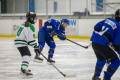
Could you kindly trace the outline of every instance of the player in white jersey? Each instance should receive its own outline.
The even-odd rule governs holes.
[[[17,48],[21,54],[22,58],[21,71],[22,75],[25,77],[33,77],[33,73],[32,75],[31,70],[28,69],[29,64],[30,60],[31,53],[30,52],[27,46],[28,46],[28,45],[33,47],[35,51],[35,53],[38,53],[40,50],[39,46],[37,46],[37,42],[35,40],[35,29],[33,25],[31,24],[35,24],[36,18],[36,14],[32,12],[28,12],[26,15],[27,21],[22,24],[21,25],[17,33],[16,37],[14,41]],[[42,59],[38,57],[41,61]]]

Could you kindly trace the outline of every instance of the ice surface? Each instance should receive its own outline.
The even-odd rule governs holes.
[[[55,39],[56,47],[54,57],[53,59],[56,61],[55,66],[61,71],[65,74],[68,75],[72,74],[76,74],[78,76],[75,78],[65,78],[51,65],[47,65],[47,63],[45,59],[42,56],[40,57],[44,59],[43,63],[39,63],[33,62],[33,59],[35,55],[34,50],[32,47],[29,47],[30,50],[32,55],[31,57],[31,61],[29,67],[32,71],[34,75],[34,77],[28,80],[93,80],[91,79],[94,73],[95,66],[96,62],[96,58],[92,49],[92,47],[88,48],[90,49],[85,49],[75,44],[68,41],[60,41],[59,39]],[[0,80],[22,80],[20,73],[20,68],[22,59],[20,54],[16,47],[15,47],[14,43],[14,39],[12,38],[0,38]],[[89,40],[71,39],[74,41],[78,43],[87,46],[85,45],[89,45],[90,41]],[[112,80],[120,80],[120,71],[118,68],[118,70],[112,78]],[[49,48],[46,44],[42,52],[46,57],[48,56],[48,52]],[[103,71],[106,70],[106,66],[105,66],[100,77],[103,78]],[[23,80],[27,80],[29,79],[25,79]]]

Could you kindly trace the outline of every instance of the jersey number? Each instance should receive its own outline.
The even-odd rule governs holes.
[[[20,27],[17,33],[17,36],[19,36],[23,29],[24,28]]]
[[[102,28],[102,31],[98,32],[95,32],[101,36],[110,28],[106,28],[106,30],[104,25]]]

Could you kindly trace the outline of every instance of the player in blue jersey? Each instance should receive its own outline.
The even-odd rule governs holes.
[[[52,60],[54,52],[56,46],[53,38],[54,35],[57,35],[60,40],[65,40],[66,38],[65,33],[65,29],[69,24],[69,20],[64,18],[64,20],[63,18],[60,22],[55,20],[56,19],[50,19],[44,23],[44,26],[39,30],[38,35],[38,41],[40,48],[40,50],[41,52],[45,45],[45,41],[50,48],[48,52],[48,61],[46,62],[50,62],[49,61],[53,63],[56,63],[54,62],[56,61]],[[37,53],[34,59],[34,61],[38,62],[42,62],[44,60],[39,57],[40,54],[38,55]]]
[[[91,38],[92,44],[93,49],[97,58],[97,61],[95,69],[95,73],[92,79],[93,80],[102,80],[99,77],[106,62],[107,61],[111,63],[108,67],[106,72],[104,72],[104,76],[103,80],[111,80],[111,78],[118,68],[120,64],[119,58],[118,58],[117,54],[120,54],[120,22],[119,24],[120,20],[120,9],[118,9],[115,13],[115,19],[110,18],[106,18],[106,19],[97,23],[94,27],[94,29],[93,34]],[[110,45],[111,43],[113,46],[112,48]]]

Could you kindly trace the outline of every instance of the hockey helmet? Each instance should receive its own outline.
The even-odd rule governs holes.
[[[26,17],[27,21],[31,23],[32,24],[33,24],[37,21],[34,21],[34,19],[37,19],[36,14],[33,12],[28,12],[26,15]]]
[[[69,25],[69,20],[65,18],[64,18],[60,21],[66,23]]]
[[[118,9],[115,13],[115,20],[119,22],[120,22],[120,9]]]

